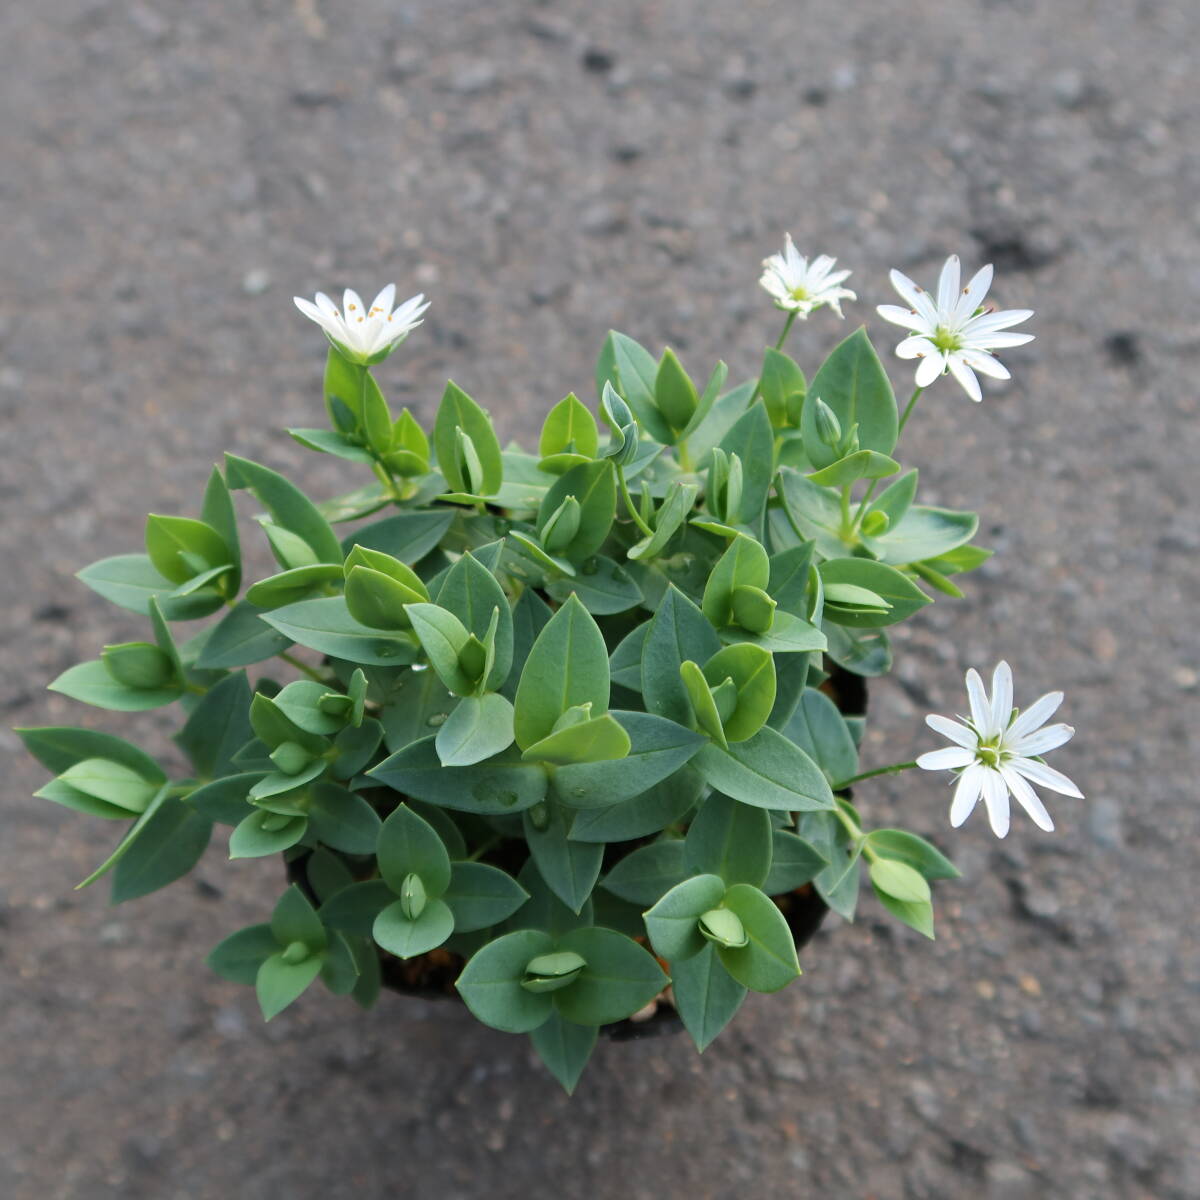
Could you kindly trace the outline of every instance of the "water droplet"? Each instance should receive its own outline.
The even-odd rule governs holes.
[[[594,556],[584,562],[581,568],[583,575],[592,575],[596,574],[599,568],[599,560]]]
[[[388,643],[381,643],[376,646],[376,654],[382,658],[391,658],[396,656],[399,652],[399,648]]]
[[[427,720],[426,724],[431,727],[439,727],[448,719],[449,713],[437,713],[430,716]]]
[[[412,663],[410,669],[414,672],[422,672],[428,669],[428,663]]]
[[[518,794],[513,791],[502,791],[496,797],[497,801],[506,807],[510,807],[518,802],[519,798]]]
[[[623,567],[617,566],[612,573],[612,577],[614,581],[624,583],[629,579],[629,574]]]

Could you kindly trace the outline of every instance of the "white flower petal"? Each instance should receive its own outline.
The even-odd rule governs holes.
[[[1011,744],[1043,725],[1055,712],[1062,703],[1064,695],[1060,690],[1043,695],[1028,709],[1019,714],[1006,733],[1006,742]]]
[[[897,292],[910,308],[915,309],[928,323],[930,329],[935,328],[938,322],[936,307],[927,293],[900,271],[894,269],[889,272],[889,279]]]
[[[959,746],[953,746],[925,753],[918,757],[916,761],[918,767],[927,770],[952,770],[969,766],[974,760],[974,754],[972,750]]]
[[[371,311],[380,311],[385,317],[390,314],[393,306],[396,288],[393,282],[381,290],[372,303]]]
[[[1023,757],[1032,757],[1039,756],[1066,743],[1074,734],[1074,728],[1066,724],[1055,724],[1038,730],[1021,738],[1014,742],[1010,737],[1005,737],[1005,748],[1015,755]]]
[[[947,259],[941,271],[939,278],[936,303],[939,313],[948,316],[953,313],[959,294],[961,276],[959,259],[957,255],[951,255]]]
[[[1001,660],[994,669],[992,681],[991,706],[991,729],[993,733],[1005,730],[1011,718],[1013,705],[1013,684],[1011,668],[1006,660]]]
[[[993,349],[1007,349],[1027,344],[1034,339],[1034,335],[1022,333],[986,332],[978,334],[973,332],[961,335],[963,349],[986,351]]]
[[[965,678],[971,714],[971,720],[981,739],[986,739],[997,731],[991,728],[991,709],[982,679],[976,669],[972,668],[966,672]]]
[[[1060,772],[1042,763],[1026,758],[1015,758],[1008,764],[1011,768],[1035,783],[1064,795],[1083,799],[1083,794],[1071,780]]]
[[[917,313],[910,309],[895,305],[879,305],[876,310],[881,317],[892,323],[917,332],[926,334],[931,332],[927,322]]]
[[[902,340],[896,347],[896,355],[903,359],[926,358],[932,357],[940,359],[940,352],[928,338],[922,334],[916,334]]]
[[[935,348],[933,353],[922,358],[915,372],[915,385],[919,388],[925,388],[931,385],[945,370],[946,360],[944,355]]]
[[[296,296],[293,299],[296,306],[303,314],[324,327],[326,323],[326,317],[318,307],[310,301],[304,298]]]
[[[961,826],[974,809],[980,797],[987,769],[978,765],[967,767],[959,778],[951,805],[949,817],[952,827],[957,828]]]
[[[329,318],[340,321],[340,315],[335,304],[329,296],[322,292],[318,292],[315,297],[316,305]]]
[[[964,348],[957,352],[962,360],[975,371],[997,379],[1006,380],[1012,376],[1007,368],[990,354],[983,350]]]
[[[925,722],[928,727],[948,738],[959,746],[968,749],[973,753],[978,744],[978,738],[975,732],[965,725],[946,717],[936,714],[930,714],[925,717]]]
[[[978,381],[973,371],[962,358],[961,354],[956,352],[947,355],[947,363],[950,371],[972,400],[978,402],[982,401],[982,392]]]
[[[1007,835],[1010,825],[1010,809],[1008,788],[1003,777],[997,770],[985,768],[982,791],[992,830],[998,838],[1003,838]]]
[[[1001,771],[1007,785],[1018,802],[1038,827],[1047,832],[1052,832],[1054,828],[1053,822],[1043,803],[1031,786],[1020,774],[1008,767],[1002,767]]]
[[[353,321],[365,315],[365,308],[360,296],[353,289],[346,289],[343,298],[343,317],[348,321]]]
[[[971,333],[999,330],[1026,320],[1034,314],[1034,310],[1024,309],[1020,310],[1002,310],[982,314],[968,321],[962,332]]]
[[[988,264],[976,272],[957,301],[954,312],[955,323],[960,324],[969,319],[982,303],[990,287],[993,276],[993,266]]]

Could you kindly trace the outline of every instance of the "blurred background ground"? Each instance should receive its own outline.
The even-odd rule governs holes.
[[[253,0],[249,3],[46,0],[0,8],[0,492],[4,499],[0,696],[4,725],[76,721],[161,738],[155,719],[126,721],[45,695],[44,680],[142,628],[70,578],[95,557],[137,549],[145,511],[193,512],[208,469],[226,447],[296,473],[320,496],[356,485],[352,467],[303,453],[278,430],[319,421],[320,335],[291,308],[292,293],[396,281],[435,300],[427,323],[380,373],[387,390],[428,422],[448,372],[489,407],[506,433],[530,435],[543,406],[589,384],[594,353],[609,326],[679,350],[697,375],[721,355],[744,377],[778,324],[754,280],[789,228],[802,249],[838,255],[860,295],[845,326],[820,313],[792,343],[806,367],[861,319],[889,345],[895,335],[872,315],[893,264],[928,282],[946,252],[997,264],[997,302],[1037,308],[1035,344],[1009,357],[1017,379],[974,407],[948,382],[930,391],[904,445],[929,501],[981,509],[996,562],[971,580],[966,603],[941,601],[900,640],[897,674],[873,692],[872,763],[928,747],[921,715],[960,707],[963,667],[1009,657],[1022,701],[1061,686],[1079,735],[1056,759],[1089,796],[1052,805],[1061,831],[1041,836],[1023,817],[1002,845],[979,818],[951,837],[941,783],[924,777],[862,789],[862,804],[880,825],[895,817],[951,849],[968,878],[938,890],[939,939],[931,945],[864,906],[858,925],[830,925],[805,954],[806,976],[779,998],[753,1001],[702,1060],[682,1039],[603,1047],[569,1103],[516,1040],[479,1028],[461,1013],[390,999],[368,1016],[316,992],[264,1029],[249,993],[211,977],[201,958],[223,934],[266,913],[279,880],[214,848],[193,879],[122,909],[71,887],[105,852],[112,831],[27,797],[44,776],[0,730],[5,792],[0,818],[0,1193],[11,1200],[400,1195],[406,1197],[1138,1197],[1173,1200],[1200,1195],[1195,757],[1197,550],[1200,162],[1194,56],[1200,13],[1190,0],[1040,0],[586,3],[581,0]]]

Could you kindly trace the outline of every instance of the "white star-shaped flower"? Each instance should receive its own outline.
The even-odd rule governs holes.
[[[893,269],[890,273],[891,283],[909,307],[882,304],[876,308],[882,318],[912,331],[895,349],[898,356],[906,359],[921,358],[914,377],[917,388],[926,388],[940,375],[949,370],[975,402],[983,398],[975,371],[999,379],[1010,379],[1010,373],[991,352],[1031,342],[1033,334],[1008,332],[1009,327],[1029,319],[1034,310],[985,311],[982,306],[994,275],[991,264],[981,268],[961,290],[960,260],[954,254],[946,260],[940,275],[936,299],[902,273]]]
[[[1047,693],[1019,716],[1013,706],[1012,674],[1008,664],[1002,660],[994,670],[990,699],[978,672],[972,669],[965,674],[971,716],[957,721],[934,714],[926,716],[926,724],[956,745],[924,754],[915,761],[925,770],[951,770],[957,772],[957,783],[950,811],[951,826],[960,827],[982,797],[995,835],[1005,838],[1010,824],[1010,792],[1041,830],[1052,831],[1055,826],[1031,784],[1038,784],[1061,794],[1082,799],[1082,793],[1069,778],[1043,763],[1039,756],[1069,741],[1075,730],[1067,724],[1045,725],[1062,702],[1063,692]]]
[[[361,362],[378,361],[389,353],[415,328],[422,323],[421,317],[430,305],[420,293],[393,309],[396,287],[390,283],[376,297],[370,306],[366,306],[356,292],[350,289],[345,290],[341,311],[325,293],[317,292],[314,303],[300,297],[294,297],[294,302],[301,312],[319,325],[330,339],[351,359]]]
[[[841,299],[854,300],[857,296],[854,292],[839,285],[852,273],[848,270],[832,271],[837,259],[824,255],[814,258],[811,262],[797,252],[790,235],[786,233],[784,252],[764,259],[760,285],[772,296],[777,307],[805,318],[814,309],[826,305],[842,317]]]

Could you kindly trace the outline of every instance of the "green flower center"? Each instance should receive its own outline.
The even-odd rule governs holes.
[[[962,349],[962,340],[960,334],[954,329],[940,325],[930,339],[938,350],[947,353]]]
[[[802,285],[792,288],[790,294],[792,299],[799,301],[805,301],[810,298],[807,288]]]

